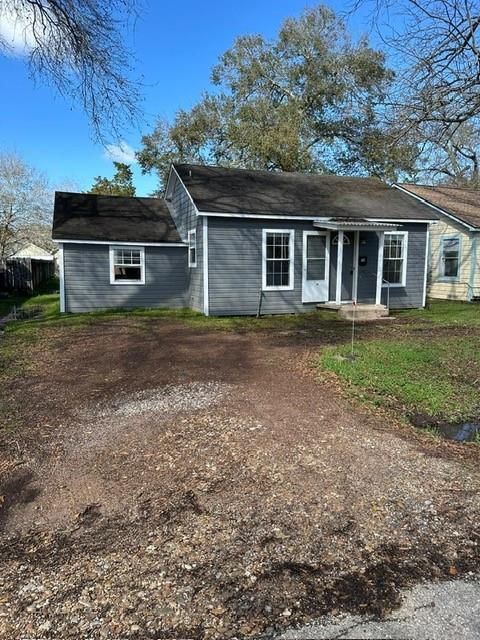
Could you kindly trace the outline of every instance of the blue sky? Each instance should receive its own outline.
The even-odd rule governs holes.
[[[157,116],[171,119],[178,108],[187,108],[193,105],[209,85],[210,71],[220,55],[231,46],[237,36],[249,33],[260,33],[267,37],[274,37],[285,17],[297,16],[306,8],[318,3],[302,0],[243,0],[239,3],[228,0],[185,0],[181,3],[165,2],[161,0],[143,0],[143,11],[136,24],[134,32],[127,35],[129,45],[137,60],[135,72],[144,79],[144,122],[139,130],[125,131],[124,140],[133,150],[139,147],[142,133],[147,133],[152,129]],[[0,57],[0,151],[16,151],[29,163],[45,173],[53,185],[62,185],[73,180],[83,190],[90,188],[95,175],[112,175],[112,161],[107,156],[104,148],[94,143],[88,121],[80,108],[57,95],[52,87],[33,84],[22,56]],[[138,195],[148,195],[156,185],[155,176],[142,176],[138,168],[133,166]],[[368,30],[368,21],[357,14],[348,24],[354,37]],[[327,4],[339,12],[344,11],[348,6],[338,0]]]

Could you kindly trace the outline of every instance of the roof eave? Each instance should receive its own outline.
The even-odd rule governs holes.
[[[459,224],[465,226],[468,230],[473,231],[480,231],[480,227],[472,225],[459,217],[455,214],[441,207],[432,203],[426,199],[416,194],[404,187],[396,183],[391,186],[395,188],[418,200],[427,206],[428,206],[437,211],[441,214],[447,217],[451,218]]]
[[[378,222],[378,223],[366,220],[364,221],[336,221],[334,220],[326,221],[318,219],[320,220],[314,220],[313,225],[318,228],[322,228],[339,231],[353,231],[357,230],[366,231],[376,231],[376,232],[397,230],[399,224]]]

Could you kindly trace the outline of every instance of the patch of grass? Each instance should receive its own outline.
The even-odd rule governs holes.
[[[443,438],[443,437],[438,427],[432,426],[424,426],[426,427],[422,427],[421,432],[426,435],[433,439],[439,439]]]
[[[8,295],[0,298],[0,318],[7,315],[11,311],[14,306],[20,307],[28,298],[27,296],[15,295]]]
[[[480,394],[478,390],[478,380],[480,372],[480,351],[478,338],[425,339],[403,338],[394,340],[382,339],[359,342],[356,347],[356,357],[353,361],[346,358],[350,350],[348,346],[325,348],[320,357],[320,366],[332,372],[345,381],[353,392],[364,400],[380,405],[393,407],[405,413],[420,413],[450,421],[466,419],[478,414],[480,407]]]
[[[28,331],[28,327],[43,325],[59,325],[72,327],[88,325],[112,319],[130,318],[149,319],[170,319],[180,321],[194,328],[233,331],[269,330],[314,331],[326,323],[341,323],[336,315],[326,311],[314,311],[302,314],[297,314],[266,316],[259,318],[248,316],[207,317],[201,313],[187,308],[177,309],[159,309],[149,308],[100,310],[87,313],[65,314],[60,314],[58,294],[48,293],[31,297],[22,301],[21,308],[25,310],[37,308],[42,310],[40,318],[18,322],[13,321],[7,327],[7,332]]]
[[[393,311],[394,315],[400,318],[406,318],[415,321],[427,322],[435,325],[454,326],[472,326],[476,327],[480,326],[480,303],[474,303],[446,300],[429,300],[427,308],[423,309],[417,309]]]
[[[52,316],[59,313],[59,306],[58,302],[59,298],[58,292],[59,286],[58,278],[54,277],[41,284],[37,291],[30,295],[24,294],[14,294],[5,296],[0,298],[0,317],[4,316],[11,312],[14,307],[21,309],[31,309],[35,307],[42,307],[42,315]]]

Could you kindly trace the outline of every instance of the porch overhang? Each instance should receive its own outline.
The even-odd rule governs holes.
[[[313,225],[314,227],[337,231],[372,231],[376,232],[387,231],[394,231],[398,229],[398,224],[371,221],[367,219],[338,219],[322,220],[314,220]]]
[[[336,282],[335,303],[340,305],[342,301],[342,284],[344,241],[346,232],[353,232],[354,240],[353,271],[352,269],[353,280],[352,297],[354,302],[357,302],[358,282],[358,274],[360,231],[367,231],[374,232],[378,238],[377,271],[375,275],[376,279],[376,286],[375,305],[381,304],[381,297],[383,277],[383,264],[384,242],[385,233],[398,230],[398,225],[394,223],[389,223],[372,220],[365,218],[342,218],[338,217],[325,220],[313,220],[313,226],[319,229],[337,231],[337,248]]]

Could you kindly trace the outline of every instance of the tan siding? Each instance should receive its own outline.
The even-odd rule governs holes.
[[[427,292],[430,297],[435,298],[465,300],[469,300],[469,289],[468,284],[470,283],[472,263],[471,262],[471,252],[472,242],[471,233],[462,226],[445,218],[430,227],[430,248],[429,263],[428,286]],[[460,238],[460,267],[458,279],[455,281],[443,281],[440,272],[441,250],[442,239],[448,237],[456,236]]]
[[[474,250],[475,255],[474,260],[474,278],[473,280],[474,292],[473,292],[476,297],[480,296],[480,233],[477,232],[474,237],[476,237],[475,243],[476,247]]]

